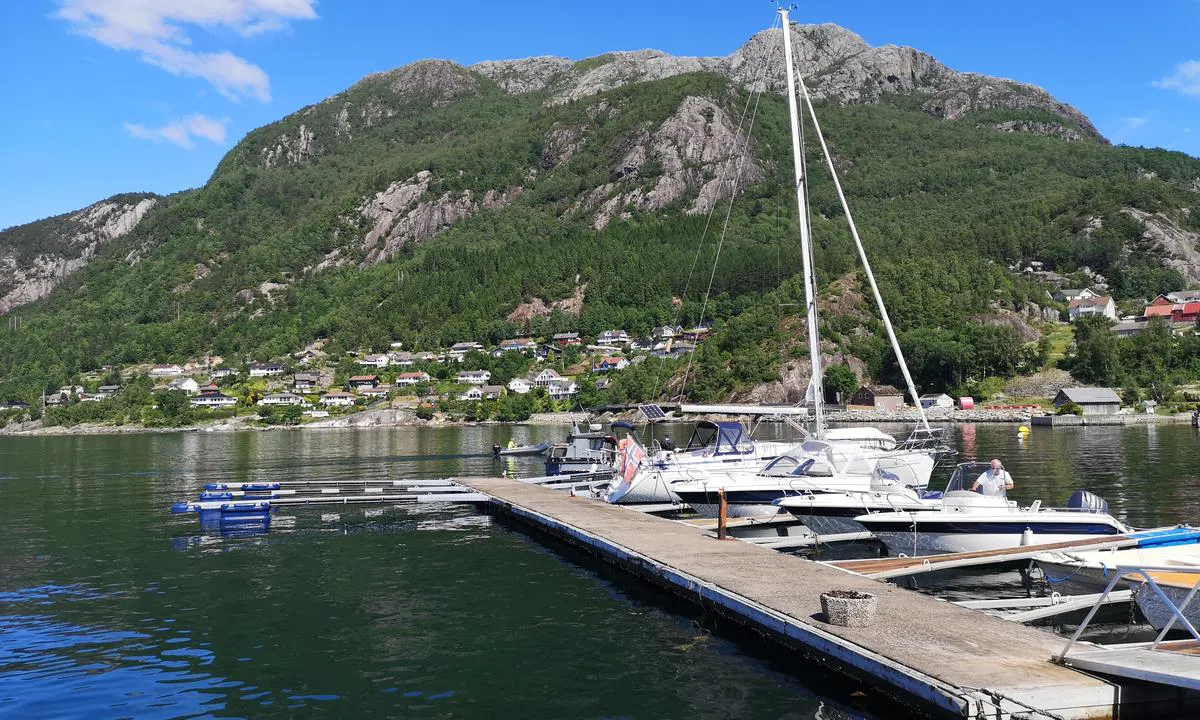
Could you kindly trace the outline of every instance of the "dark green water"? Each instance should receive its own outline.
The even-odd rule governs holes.
[[[205,481],[428,477],[501,472],[488,453],[493,442],[557,440],[562,428],[455,428],[0,439],[0,718],[312,717],[712,718],[859,717],[820,678],[758,650],[711,634],[655,596],[463,507],[377,510],[313,508],[282,512],[268,535],[237,538],[201,534],[194,516],[171,516],[165,511],[172,501],[192,498]],[[1200,520],[1200,440],[1187,426],[1037,430],[1022,443],[1011,425],[955,429],[956,442],[980,457],[1000,455],[1018,482],[1017,498],[1057,502],[1084,485],[1109,499],[1115,513],[1137,526]],[[535,475],[536,462],[523,460],[511,469]]]
[[[822,699],[768,661],[749,656],[731,642],[713,637],[686,618],[630,596],[619,586],[467,508],[375,511],[360,508],[332,514],[316,507],[282,515],[267,536],[240,538],[201,535],[195,517],[166,514],[170,501],[194,496],[204,481],[238,478],[266,479],[442,476],[453,473],[499,473],[488,453],[493,439],[507,440],[508,428],[39,438],[0,438],[0,716],[17,718],[330,717],[496,717],[529,718],[814,717]],[[549,438],[563,431],[537,429]]]

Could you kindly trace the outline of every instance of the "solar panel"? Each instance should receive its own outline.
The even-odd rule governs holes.
[[[665,421],[668,419],[664,411],[656,404],[649,404],[645,405],[639,405],[638,409],[649,422],[653,423],[661,421]]]

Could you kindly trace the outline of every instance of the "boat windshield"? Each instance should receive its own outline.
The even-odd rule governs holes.
[[[980,476],[990,470],[990,462],[969,462],[958,464],[946,488],[945,493],[957,491],[976,492],[972,490],[973,485]]]
[[[881,458],[877,462],[871,474],[871,489],[885,491],[906,487],[921,487],[923,483],[912,466],[902,458]]]
[[[696,426],[686,446],[684,451],[692,451],[704,449],[714,450],[715,454],[738,453],[745,452],[745,447],[749,441],[749,434],[741,423],[733,422],[722,422],[700,421]]]
[[[761,471],[761,475],[771,477],[780,477],[810,476],[829,477],[832,473],[827,464],[819,462],[813,458],[805,458],[788,455],[784,455],[777,458],[771,462]]]

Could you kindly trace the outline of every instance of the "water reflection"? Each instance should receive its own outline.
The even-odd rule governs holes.
[[[322,712],[341,717],[427,716],[432,717],[813,717],[823,702],[787,670],[708,634],[632,591],[531,542],[467,507],[293,508],[273,516],[270,533],[230,536],[200,530],[194,516],[168,515],[170,502],[195,496],[205,482],[422,478],[498,474],[508,466],[491,458],[491,445],[561,440],[566,427],[463,427],[0,439],[0,716],[29,717],[70,715],[160,717],[207,715],[279,717]],[[951,427],[950,439],[965,456],[1002,458],[1017,482],[1016,499],[1059,503],[1083,486],[1107,498],[1115,514],[1137,526],[1199,521],[1195,468],[1200,467],[1200,442],[1188,426],[1036,429],[1022,441],[1011,424]],[[522,475],[540,474],[540,458],[517,458],[513,468]],[[759,436],[783,438],[792,432],[784,425],[763,425]],[[686,439],[686,426],[668,426],[655,431]],[[901,437],[911,428],[895,425],[887,430]]]

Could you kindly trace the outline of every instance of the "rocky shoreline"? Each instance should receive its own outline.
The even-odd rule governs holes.
[[[253,416],[244,416],[182,427],[148,428],[137,424],[117,425],[86,423],[73,426],[43,426],[40,421],[16,423],[0,429],[0,436],[116,435],[149,433],[268,431],[291,429],[304,430],[385,428],[394,427],[461,427],[485,425],[515,425],[568,426],[574,421],[584,422],[589,415],[582,412],[538,413],[519,423],[496,421],[454,421],[436,417],[430,420],[421,420],[411,411],[399,409],[370,410],[336,418],[293,426],[276,425],[268,426],[257,425]]]
[[[430,420],[421,420],[409,409],[381,409],[366,411],[296,426],[258,426],[253,416],[244,416],[177,428],[148,428],[138,425],[124,425],[82,424],[70,427],[60,426],[43,427],[39,421],[12,424],[0,430],[0,436],[119,435],[135,433],[270,431],[284,429],[316,430],[409,427],[462,427],[488,425],[568,426],[573,422],[598,422],[606,425],[619,419],[637,423],[643,418],[635,411],[593,416],[583,412],[539,413],[522,422],[486,421],[459,421],[436,417]],[[939,409],[925,412],[929,422],[934,424],[957,423],[994,423],[1031,424],[1034,417],[1054,417],[1041,409],[990,409],[956,410]],[[848,424],[857,423],[914,424],[920,421],[918,413],[912,409],[901,411],[842,411],[827,413],[826,418],[829,423]],[[1190,416],[1185,413],[1176,415],[1121,415],[1091,422],[1043,422],[1047,426],[1054,425],[1180,423],[1189,421]],[[691,416],[679,422],[703,419],[721,419],[727,416]]]

